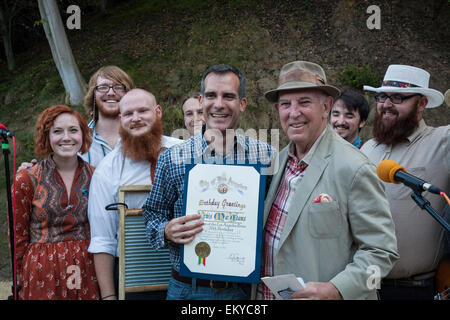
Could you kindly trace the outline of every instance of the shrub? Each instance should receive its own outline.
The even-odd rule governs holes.
[[[340,82],[345,85],[358,89],[362,89],[363,85],[367,85],[375,87],[379,85],[380,81],[380,77],[374,72],[373,72],[369,66],[358,67],[354,65],[349,65],[344,68],[339,77]]]

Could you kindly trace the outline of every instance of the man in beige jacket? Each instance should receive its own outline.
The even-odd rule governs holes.
[[[377,177],[375,166],[358,150],[334,132],[327,122],[328,117],[334,98],[339,95],[339,89],[326,84],[325,73],[319,65],[304,61],[295,61],[285,65],[281,70],[277,88],[266,93],[266,98],[273,103],[280,116],[281,126],[291,142],[280,152],[280,169],[273,178],[265,203],[262,276],[272,276],[292,273],[306,281],[306,288],[292,294],[292,299],[376,299],[380,279],[388,274],[398,257],[394,227],[383,185]],[[268,288],[261,284],[258,288],[257,299],[273,299]]]

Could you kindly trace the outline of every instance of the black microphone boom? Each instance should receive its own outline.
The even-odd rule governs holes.
[[[428,191],[432,193],[440,195],[441,191],[440,189],[424,181],[419,178],[412,175],[404,171],[400,170],[398,170],[394,175],[394,179],[397,181],[401,182],[415,191],[419,191],[420,192],[424,191]]]
[[[17,276],[16,272],[15,251],[15,235],[14,222],[13,209],[11,189],[10,179],[9,158],[9,152],[8,136],[12,138],[12,135],[6,127],[0,123],[0,135],[2,142],[2,149],[4,157],[6,184],[7,203],[8,221],[9,225],[10,247],[11,255],[12,277],[12,296],[7,299],[17,299]]]
[[[425,210],[448,231],[450,231],[450,225],[431,207],[430,202],[420,194],[424,191],[428,191],[440,195],[442,190],[406,172],[405,169],[393,160],[388,159],[380,162],[377,167],[377,175],[382,181],[390,183],[402,183],[409,187],[413,190],[411,197],[421,209]]]

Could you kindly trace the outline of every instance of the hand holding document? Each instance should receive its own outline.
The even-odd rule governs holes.
[[[265,179],[260,173],[260,166],[246,165],[230,165],[196,164],[186,169],[185,191],[183,209],[186,214],[183,218],[188,223],[184,226],[190,230],[198,231],[190,242],[186,241],[180,249],[181,262],[179,275],[203,279],[236,282],[259,283],[260,277],[264,192]],[[194,221],[200,225],[191,228]],[[197,221],[189,216],[196,214]],[[192,235],[184,233],[185,237]]]
[[[294,274],[285,274],[287,275],[282,275],[271,277],[266,277],[260,278],[264,283],[272,292],[277,300],[285,300],[290,299],[291,295],[295,292],[302,289],[307,288],[302,278],[300,277],[297,278]]]

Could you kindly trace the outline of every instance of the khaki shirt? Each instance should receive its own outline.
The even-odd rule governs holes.
[[[435,270],[442,255],[444,229],[426,210],[422,210],[410,196],[412,190],[402,184],[385,183],[387,197],[389,202],[395,226],[400,258],[390,273],[387,278],[403,278],[425,273]],[[435,128],[427,126],[422,119],[417,129],[405,141],[394,146],[379,144],[373,139],[365,143],[361,149],[376,166],[381,160],[392,159],[405,168],[407,172],[439,188],[449,195],[450,189],[450,125]],[[446,202],[442,196],[424,192],[423,196],[430,201],[432,208],[442,216]]]

